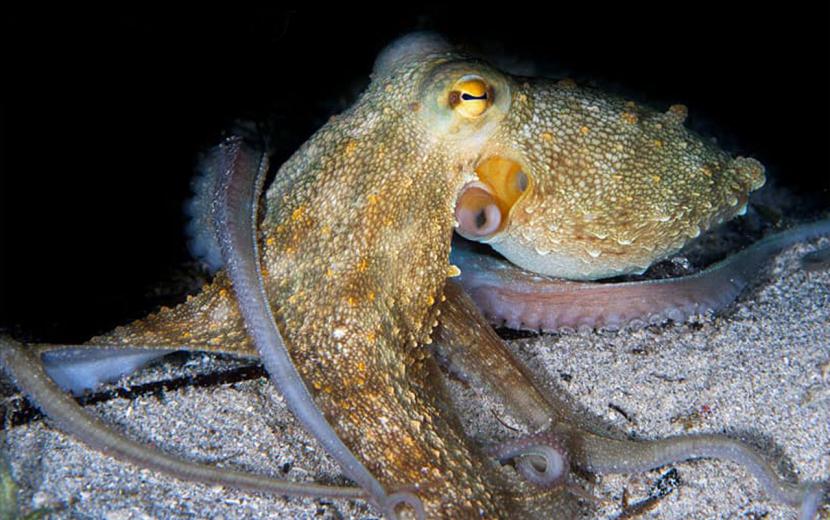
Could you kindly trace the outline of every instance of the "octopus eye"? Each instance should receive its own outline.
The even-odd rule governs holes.
[[[494,92],[492,87],[487,84],[484,80],[478,77],[465,77],[456,82],[449,94],[448,101],[450,107],[463,116],[469,118],[475,118],[480,116],[492,105],[494,98]]]
[[[466,238],[474,240],[486,240],[504,228],[512,208],[524,194],[532,188],[532,179],[525,173],[517,162],[496,156],[483,160],[475,169],[478,179],[466,185],[457,200],[456,208],[457,232]]]
[[[472,182],[465,187],[457,202],[455,213],[459,225],[457,230],[462,236],[472,239],[481,239],[490,236],[500,228],[502,220],[501,212],[495,198],[486,185],[479,182]]]

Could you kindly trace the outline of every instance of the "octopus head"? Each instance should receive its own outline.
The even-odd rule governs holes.
[[[422,167],[425,157],[439,155],[455,192],[455,228],[462,237],[491,245],[511,262],[533,272],[570,279],[595,279],[645,271],[651,264],[674,253],[711,226],[743,213],[750,192],[764,185],[764,167],[752,158],[733,157],[711,141],[684,127],[687,109],[677,104],[662,112],[596,89],[579,87],[574,81],[514,77],[477,58],[449,46],[442,38],[429,33],[415,33],[399,40],[379,55],[373,74],[379,99],[396,101],[394,113],[403,114],[415,134],[403,134],[398,148],[407,148],[410,135],[423,137],[422,153],[412,155]]]
[[[712,225],[742,213],[750,192],[764,184],[764,169],[755,159],[734,157],[683,126],[687,110],[679,104],[663,112],[564,80],[530,79],[511,76],[478,59],[452,49],[441,38],[419,32],[402,39],[383,52],[375,66],[375,75],[396,82],[410,74],[414,111],[431,142],[446,150],[451,165],[464,173],[458,187],[455,209],[456,231],[465,238],[490,244],[514,264],[538,273],[573,279],[594,279],[643,271],[655,261],[670,255]]]

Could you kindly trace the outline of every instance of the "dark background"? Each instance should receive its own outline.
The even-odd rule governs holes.
[[[238,118],[269,119],[275,124],[278,159],[284,159],[334,112],[344,109],[366,83],[375,55],[396,36],[417,29],[430,29],[536,71],[559,71],[581,80],[589,79],[632,98],[664,108],[672,102],[689,105],[692,126],[716,137],[732,152],[750,154],[762,161],[777,184],[792,190],[811,207],[830,207],[830,16],[827,5],[749,3],[743,6],[666,2],[660,7],[611,9],[592,3],[551,3],[542,13],[528,1],[493,8],[484,3],[458,3],[399,12],[383,9],[333,12],[325,6],[245,12],[221,9],[168,12],[51,11],[3,14],[0,201],[0,328],[29,340],[78,341],[136,317],[162,303],[173,304],[202,279],[184,245],[182,208],[196,156]]]

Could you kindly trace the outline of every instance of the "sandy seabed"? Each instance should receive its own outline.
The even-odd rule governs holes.
[[[782,471],[803,480],[830,480],[830,272],[805,272],[799,268],[799,257],[830,239],[794,247],[778,257],[760,282],[720,316],[689,324],[666,324],[637,331],[543,335],[508,341],[511,348],[552,391],[567,393],[579,408],[616,430],[644,440],[685,433],[721,432],[747,439],[774,460]],[[39,420],[7,430],[3,448],[20,489],[21,509],[52,508],[54,518],[136,519],[235,518],[377,518],[377,512],[365,502],[268,496],[181,482],[103,456]],[[181,457],[296,480],[346,484],[337,466],[292,418],[279,394],[264,378],[208,387],[186,387],[128,399],[117,398],[89,407],[120,430]],[[604,476],[589,490],[601,500],[596,518],[619,518],[625,493],[629,505],[648,499],[661,481],[667,493],[637,518],[682,519],[791,519],[796,512],[771,501],[748,474],[733,463],[699,460],[636,475]],[[449,384],[474,438],[482,440],[503,435],[512,418],[497,403],[454,381]],[[196,354],[185,361],[162,363],[130,378],[129,384],[228,369],[248,362]]]

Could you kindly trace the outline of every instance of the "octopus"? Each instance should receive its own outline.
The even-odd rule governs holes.
[[[543,332],[633,329],[718,311],[731,303],[772,255],[795,243],[830,233],[830,220],[817,221],[773,235],[695,274],[659,280],[606,282],[602,279],[637,274],[675,253],[706,230],[745,211],[750,193],[765,184],[764,167],[751,157],[734,157],[683,126],[687,109],[679,104],[663,112],[569,81],[513,77],[429,34],[417,33],[394,42],[377,58],[369,87],[349,110],[331,119],[280,167],[262,195],[269,166],[267,142],[253,134],[230,136],[207,155],[192,212],[196,251],[218,269],[211,282],[184,302],[77,345],[23,344],[5,336],[0,342],[0,363],[21,392],[60,428],[105,453],[182,479],[273,494],[364,499],[387,518],[577,518],[590,516],[595,500],[590,491],[590,475],[641,472],[687,459],[718,458],[742,465],[771,497],[794,508],[801,519],[814,519],[827,501],[827,483],[794,481],[780,476],[766,456],[740,439],[712,432],[644,441],[615,435],[583,418],[566,397],[549,391],[513,354],[491,324]],[[126,437],[78,405],[72,397],[130,373],[167,354],[182,350],[216,352],[260,360],[297,420],[337,462],[354,486],[300,483],[188,461]],[[495,396],[521,425],[520,433],[499,443],[484,446],[468,436],[448,395],[444,378],[450,373]]]

